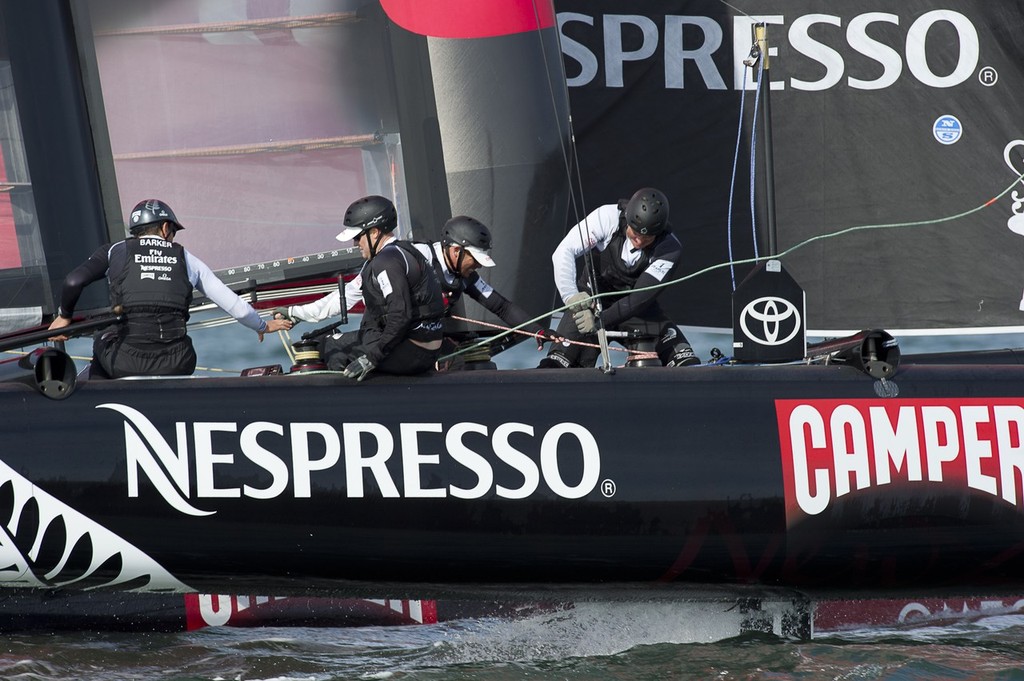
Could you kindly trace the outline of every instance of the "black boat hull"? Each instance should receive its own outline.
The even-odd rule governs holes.
[[[419,598],[486,591],[492,584],[537,593],[553,587],[622,585],[650,590],[680,583],[735,584],[842,591],[1023,586],[1024,520],[1020,506],[1024,366],[909,365],[885,386],[848,366],[709,367],[680,370],[653,369],[469,372],[406,379],[379,376],[358,385],[333,374],[213,379],[82,381],[71,398],[51,402],[19,383],[0,385],[0,407],[7,421],[0,466],[0,503],[6,568],[0,578],[14,586],[289,594],[310,593]]]

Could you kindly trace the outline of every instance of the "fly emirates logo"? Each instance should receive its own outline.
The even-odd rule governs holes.
[[[124,404],[108,403],[96,407],[119,413],[124,419],[128,497],[138,498],[140,477],[148,480],[170,506],[183,513],[199,517],[216,512],[202,509],[210,500],[245,497],[260,500],[311,497],[316,482],[328,487],[344,487],[347,498],[365,498],[368,483],[384,498],[439,498],[478,499],[490,494],[505,499],[523,499],[536,494],[543,486],[556,496],[570,500],[584,497],[597,487],[601,465],[599,447],[592,433],[581,425],[561,422],[542,432],[525,423],[503,423],[493,428],[477,423],[401,423],[394,429],[379,423],[343,423],[339,428],[324,422],[177,422],[172,445],[144,414]],[[441,484],[440,475],[457,476],[459,483]]]
[[[863,490],[888,486],[907,488],[931,483],[987,494],[1019,507],[1021,486],[1024,475],[1024,399],[1014,398],[943,400],[777,400],[776,407],[783,466],[787,519],[791,523],[802,515],[819,515],[840,497]]]

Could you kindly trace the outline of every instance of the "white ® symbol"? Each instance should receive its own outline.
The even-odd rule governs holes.
[[[999,78],[998,73],[995,68],[988,66],[981,68],[978,75],[980,83],[985,86],[990,87],[994,86],[998,81]]]
[[[616,491],[616,485],[612,479],[606,479],[602,481],[600,488],[602,493],[606,497],[611,497],[615,495]]]
[[[740,325],[747,336],[760,344],[772,346],[784,344],[796,336],[801,326],[801,314],[791,302],[783,298],[769,296],[757,299],[749,303],[742,311],[740,317]],[[755,320],[761,324],[760,334],[753,333],[749,326],[750,320]],[[788,330],[785,335],[780,331],[783,322],[789,321],[793,327]]]

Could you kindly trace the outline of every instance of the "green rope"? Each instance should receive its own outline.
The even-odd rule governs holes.
[[[759,258],[750,258],[739,260],[732,260],[710,266],[673,280],[632,290],[637,292],[655,290],[681,283],[716,270],[736,265],[753,264],[764,260],[783,257],[818,241],[835,238],[856,232],[879,229],[896,229],[935,225],[962,219],[992,205],[1005,196],[1020,182],[1024,181],[1024,172],[998,194],[980,205],[960,213],[940,218],[907,222],[861,225],[845,228],[838,231],[814,236],[776,254]],[[558,312],[567,310],[570,306],[563,305],[508,330],[442,357],[438,361],[446,360],[473,350],[508,335]],[[586,301],[613,295],[622,295],[621,290],[591,295]]]

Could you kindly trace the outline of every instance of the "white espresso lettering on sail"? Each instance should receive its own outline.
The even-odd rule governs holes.
[[[128,498],[137,498],[144,494],[139,482],[144,478],[173,509],[189,515],[211,515],[210,505],[238,499],[267,500],[281,497],[310,498],[320,489],[342,489],[347,498],[438,498],[477,499],[489,496],[518,500],[538,494],[578,500],[594,491],[600,478],[601,458],[597,440],[587,428],[577,423],[558,423],[542,431],[523,423],[501,423],[493,427],[477,423],[399,423],[391,426],[370,422],[353,422],[337,425],[321,422],[177,422],[161,431],[144,413],[126,405],[109,403],[96,406],[123,416]]]
[[[786,79],[771,80],[772,90],[821,91],[841,86],[855,90],[880,90],[911,79],[924,86],[938,89],[955,87],[971,80],[982,60],[982,46],[978,30],[969,16],[953,10],[937,9],[919,15],[912,11],[896,12],[780,14],[735,16],[730,24],[708,16],[660,14],[652,9],[646,14],[587,14],[576,12],[557,13],[562,49],[567,65],[568,87],[588,86],[603,75],[605,88],[627,88],[628,72],[649,72],[645,65],[662,63],[665,89],[701,88],[705,90],[754,89],[754,80],[743,64],[751,47],[753,25],[762,22],[770,26],[769,58],[797,54],[803,58],[787,60]],[[939,69],[934,54],[939,51],[944,55],[956,55],[956,64]],[[717,64],[732,63],[732,74],[723,73]],[[721,59],[722,50],[731,50],[731,58]],[[832,11],[844,8],[833,3]]]
[[[895,498],[904,491],[930,485],[942,485],[943,494],[984,494],[1019,507],[1024,479],[1024,399],[1007,399],[837,400],[776,400],[776,407],[783,468],[787,518],[790,524],[801,517],[820,515],[845,496],[865,492],[884,496],[891,487]]]

